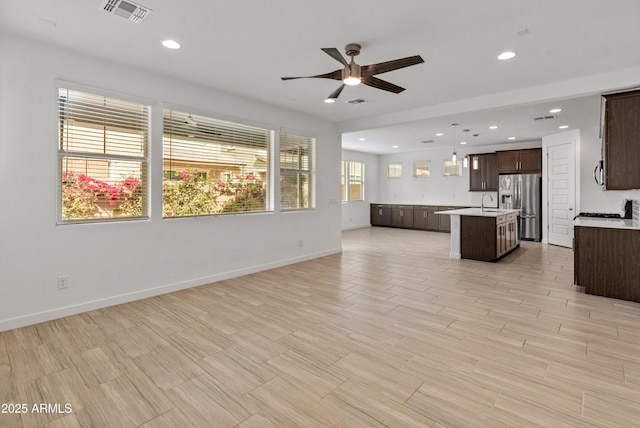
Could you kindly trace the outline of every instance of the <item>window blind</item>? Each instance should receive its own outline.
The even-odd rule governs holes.
[[[307,137],[284,132],[280,132],[280,145],[279,149],[280,157],[280,182],[281,196],[280,204],[281,210],[293,210],[313,208],[315,204],[313,191],[315,170],[314,139]]]
[[[163,213],[164,217],[175,217],[209,215],[229,213],[267,211],[269,207],[267,194],[269,186],[269,174],[270,166],[269,155],[272,139],[270,130],[164,108],[163,115]]]
[[[344,202],[348,201],[347,181],[348,167],[348,161],[341,160],[341,181],[340,185],[341,191],[341,201]]]
[[[350,161],[349,164],[349,197],[348,195],[350,201],[360,201],[364,200],[364,163],[362,162]]]
[[[114,219],[148,218],[148,184],[149,106],[108,97],[62,88],[58,88],[58,101],[59,128],[58,133],[58,160],[60,173],[58,182],[59,206],[59,222],[72,222],[103,221]]]

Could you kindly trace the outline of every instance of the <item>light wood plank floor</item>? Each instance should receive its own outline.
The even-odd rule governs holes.
[[[640,425],[640,304],[586,295],[572,285],[573,251],[530,241],[498,263],[448,260],[449,234],[382,228],[364,228],[343,233],[343,253],[205,286],[0,333],[0,403],[28,404],[27,415],[0,414],[1,427],[339,427],[496,427],[529,426],[558,427],[628,427]],[[61,405],[52,413],[31,413],[31,406],[41,403]],[[68,402],[71,413],[63,413]]]

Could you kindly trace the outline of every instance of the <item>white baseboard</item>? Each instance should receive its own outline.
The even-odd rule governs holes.
[[[371,227],[371,224],[366,224],[364,225],[356,225],[348,227],[343,227],[342,229],[343,231],[347,230],[351,230],[365,228]]]
[[[7,319],[0,320],[0,332],[48,321],[93,310],[99,309],[164,294],[246,275],[275,268],[335,254],[342,253],[341,247],[334,249],[293,258],[285,259],[274,262],[216,274],[171,284],[167,284],[152,288],[103,298],[62,307],[54,308],[48,310]]]

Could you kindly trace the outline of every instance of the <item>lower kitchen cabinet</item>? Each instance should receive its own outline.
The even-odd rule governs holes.
[[[426,205],[373,204],[372,204],[370,206],[371,217],[370,221],[372,226],[381,226],[433,231],[450,232],[450,215],[438,215],[434,213],[440,211],[464,208],[464,207]]]
[[[392,227],[407,228],[412,229],[414,226],[414,209],[412,205],[392,205]]]
[[[460,216],[460,234],[461,256],[464,259],[470,259],[484,261],[493,261],[498,259],[512,250],[517,247],[517,214],[509,214],[496,217],[470,216]]]
[[[451,215],[438,215],[439,221],[438,230],[446,232],[451,232]],[[439,206],[437,211],[445,211],[459,209],[462,207],[444,206]]]
[[[414,206],[414,224],[413,228],[421,230],[439,230],[439,225],[440,215],[436,215],[435,212],[439,210],[439,206]]]
[[[370,221],[372,226],[385,226],[390,227],[392,224],[392,204],[370,204]]]
[[[640,229],[626,229],[574,226],[574,284],[585,287],[585,293],[631,301],[640,302]]]

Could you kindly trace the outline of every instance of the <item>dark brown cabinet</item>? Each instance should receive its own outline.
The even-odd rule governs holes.
[[[529,173],[539,173],[542,169],[542,149],[537,148],[535,149],[528,149],[497,152],[498,172],[500,174]]]
[[[392,226],[392,204],[371,204],[370,209],[370,219],[371,225],[376,226]]]
[[[636,302],[640,302],[640,238],[640,229],[622,229],[575,226],[574,231],[574,280],[575,284],[585,287],[585,293],[590,294],[609,297]]]
[[[402,228],[409,228],[410,229],[414,227],[414,209],[412,205],[392,205],[392,226]]]
[[[496,217],[470,216],[461,216],[460,233],[461,254],[462,258],[484,261],[493,261],[498,259],[517,247],[516,229],[517,229],[517,214],[509,214]]]
[[[436,206],[414,206],[414,224],[413,228],[421,230],[439,230],[439,225],[440,215],[434,213],[440,209]]]
[[[451,216],[449,215],[444,215],[440,214],[439,216],[438,214],[439,220],[438,230],[446,232],[450,232],[451,230]],[[446,206],[439,206],[438,209],[440,211],[445,211],[457,209],[460,209],[460,207]]]
[[[640,91],[630,91],[606,96],[603,136],[605,168],[605,185],[608,190],[640,189]]]
[[[471,155],[472,163],[471,161],[472,166],[470,170],[470,180],[469,191],[498,191],[499,182],[497,153],[489,153],[487,154],[483,154]]]
[[[496,252],[495,257],[498,258],[515,248],[517,244],[517,214],[508,214],[496,218]]]
[[[371,204],[370,209],[371,217],[370,221],[372,226],[380,226],[444,232],[450,232],[451,228],[449,215],[434,214],[438,211],[442,211],[465,208],[466,207],[454,206],[415,205],[379,204]]]

